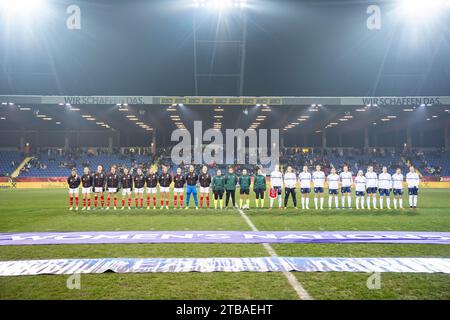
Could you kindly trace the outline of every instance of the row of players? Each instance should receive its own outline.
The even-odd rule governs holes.
[[[105,207],[104,191],[107,190],[107,202],[106,209],[109,209],[112,197],[115,210],[117,206],[117,192],[122,188],[122,210],[127,205],[131,209],[132,199],[131,193],[134,187],[136,207],[144,208],[144,188],[147,196],[147,209],[150,209],[151,201],[155,210],[157,202],[156,196],[158,183],[160,194],[160,208],[169,209],[170,186],[173,182],[174,208],[183,206],[184,192],[186,190],[185,208],[188,209],[191,193],[194,199],[196,209],[198,209],[197,184],[200,184],[200,207],[206,200],[206,207],[210,208],[210,186],[214,197],[214,208],[223,208],[224,194],[226,208],[231,198],[233,207],[236,207],[235,189],[239,185],[240,199],[240,208],[250,208],[249,198],[251,182],[250,176],[244,168],[240,176],[236,175],[231,166],[226,174],[222,175],[221,170],[217,170],[216,176],[211,177],[205,165],[199,175],[191,164],[188,174],[183,175],[179,167],[174,176],[167,172],[167,167],[162,166],[162,172],[159,176],[152,167],[145,176],[141,169],[137,169],[137,175],[131,175],[126,167],[122,176],[118,174],[114,165],[107,174],[103,172],[103,168],[100,164],[94,174],[90,174],[89,169],[85,168],[81,178],[74,169],[68,179],[70,202],[70,210],[73,209],[75,199],[75,209],[78,210],[78,197],[80,183],[82,187],[82,210],[91,210],[91,190],[94,194],[94,209],[98,207],[98,201],[100,196],[101,208]],[[373,208],[377,210],[377,190],[379,194],[379,208],[383,209],[385,199],[387,208],[390,209],[390,192],[394,194],[394,208],[403,209],[403,203],[402,199],[404,176],[399,168],[394,175],[389,174],[386,167],[382,167],[382,173],[378,174],[373,171],[373,167],[369,166],[365,175],[361,169],[354,178],[346,165],[338,176],[334,167],[327,177],[321,168],[318,164],[315,171],[311,174],[307,166],[303,166],[303,171],[297,175],[291,166],[287,167],[286,172],[282,175],[277,164],[270,175],[270,209],[277,199],[279,209],[282,207],[282,191],[284,186],[284,208],[286,208],[290,196],[296,209],[297,207],[296,185],[300,183],[301,203],[302,209],[309,209],[309,194],[313,185],[315,209],[323,209],[325,181],[328,185],[328,208],[332,208],[334,198],[335,208],[339,209],[338,192],[340,186],[341,193],[341,208],[346,208],[345,202],[347,198],[347,208],[352,209],[351,189],[354,185],[356,196],[356,208],[364,209],[366,199],[367,209]],[[416,209],[420,179],[414,168],[410,166],[410,171],[406,176],[406,182],[408,189],[410,208]],[[264,206],[264,197],[266,190],[266,177],[259,168],[253,180],[253,189],[256,197],[255,204],[256,208]]]

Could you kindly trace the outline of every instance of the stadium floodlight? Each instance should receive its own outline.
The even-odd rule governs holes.
[[[23,14],[27,15],[43,10],[45,2],[44,0],[0,0],[0,12],[5,13],[9,15],[18,14]]]
[[[450,0],[399,0],[399,10],[401,15],[411,18],[429,19],[445,10],[450,8]]]
[[[242,8],[246,6],[246,1],[244,0],[194,0],[193,2],[193,6],[197,8],[204,8],[213,9],[217,10]]]

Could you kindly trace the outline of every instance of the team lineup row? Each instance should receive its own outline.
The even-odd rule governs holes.
[[[116,171],[116,167],[111,167],[110,172],[105,174],[102,166],[98,166],[97,171],[92,175],[86,167],[81,177],[73,170],[67,180],[69,187],[70,210],[74,209],[78,210],[78,197],[80,184],[82,195],[82,210],[91,210],[91,192],[95,194],[93,210],[97,208],[100,200],[101,208],[109,209],[113,198],[113,208],[117,209],[117,192],[122,189],[121,210],[127,206],[130,210],[132,202],[132,190],[134,189],[134,200],[136,208],[144,208],[144,190],[147,197],[147,210],[152,205],[156,208],[157,201],[156,197],[158,184],[160,196],[160,208],[169,209],[170,188],[173,182],[173,200],[174,208],[181,208],[185,200],[185,208],[188,209],[190,200],[192,194],[195,204],[195,208],[198,209],[197,185],[199,185],[200,201],[200,206],[203,207],[203,200],[207,201],[205,207],[210,208],[210,187],[213,194],[214,208],[223,208],[225,194],[225,208],[231,199],[232,205],[236,208],[236,188],[240,189],[239,208],[244,209],[251,207],[249,197],[252,181],[245,168],[240,176],[236,175],[232,166],[224,176],[219,169],[214,177],[209,174],[206,166],[202,167],[202,172],[198,175],[191,164],[188,174],[183,174],[180,167],[173,176],[167,171],[167,167],[162,166],[162,173],[158,175],[153,167],[146,175],[139,167],[136,175],[131,175],[126,167],[123,174],[119,175]],[[336,209],[345,208],[352,209],[351,190],[354,186],[356,198],[356,209],[372,208],[377,209],[377,190],[379,194],[379,208],[383,209],[385,199],[387,209],[391,209],[390,202],[390,195],[392,190],[394,196],[393,203],[395,209],[403,209],[403,185],[406,180],[408,191],[410,208],[416,209],[420,179],[413,166],[405,179],[399,168],[394,175],[389,174],[386,167],[382,167],[382,173],[377,174],[370,165],[365,174],[360,169],[355,178],[345,165],[339,175],[334,167],[328,176],[321,170],[321,166],[317,164],[315,172],[310,173],[307,166],[297,175],[291,166],[287,167],[284,175],[276,164],[270,175],[270,183],[269,196],[271,209],[276,199],[279,208],[286,207],[291,196],[294,208],[297,208],[296,186],[299,182],[300,188],[302,209],[309,209],[309,195],[313,186],[315,209],[323,209],[325,182],[328,186],[328,209],[333,208],[333,197]],[[255,194],[255,207],[263,207],[266,188],[266,177],[259,168],[253,179],[253,190]],[[341,195],[341,208],[338,201],[339,188]],[[284,188],[284,203],[281,197]],[[107,192],[106,207],[104,193]],[[186,199],[183,198],[186,190]],[[347,206],[344,205],[347,198]]]

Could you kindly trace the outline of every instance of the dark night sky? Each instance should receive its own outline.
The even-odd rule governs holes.
[[[382,3],[382,30],[368,31],[366,24],[368,2],[348,1],[343,4],[338,1],[300,1],[248,0],[252,7],[247,9],[248,23],[244,95],[346,96],[387,95],[450,95],[450,8],[438,18],[405,22],[393,13],[392,5]],[[144,1],[140,0],[130,1],[54,1],[50,2],[51,11],[34,13],[32,21],[17,17],[8,22],[3,15],[0,27],[0,94],[122,95],[195,95],[194,72],[193,9],[186,7],[188,0]],[[198,34],[204,39],[238,40],[241,20],[235,12],[222,15],[219,24],[217,14],[209,14],[197,12]],[[198,48],[198,64],[200,72],[238,72],[238,50],[236,46],[218,46],[212,63],[213,46],[204,44]],[[239,95],[234,78],[206,79],[199,82],[199,95]],[[82,29],[78,31],[67,30],[65,8],[72,3],[79,4],[82,12]]]

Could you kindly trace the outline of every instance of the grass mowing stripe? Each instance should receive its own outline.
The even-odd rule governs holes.
[[[306,291],[297,279],[293,274],[287,271],[283,271],[284,276],[286,277],[289,283],[293,288],[296,292],[300,299],[305,300],[313,300],[313,299],[310,294]],[[242,209],[238,209],[238,210],[240,214],[249,226],[253,231],[259,231],[256,227],[252,222],[248,216],[244,213]],[[266,250],[269,254],[270,256],[274,257],[278,257],[278,255],[275,251],[271,246],[271,245],[267,243],[263,243],[263,245]]]

